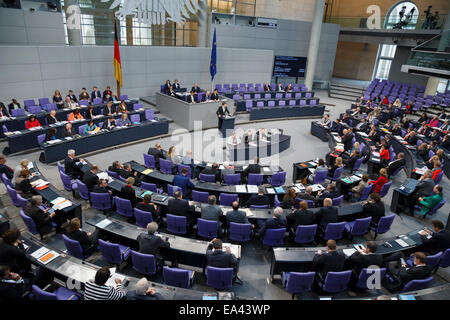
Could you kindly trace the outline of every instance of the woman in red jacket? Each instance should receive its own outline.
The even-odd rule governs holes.
[[[434,167],[432,171],[432,178],[435,182],[437,177],[442,171],[441,166],[441,164],[440,160],[436,160],[435,159],[433,168]]]
[[[389,163],[390,158],[389,149],[384,145],[382,145],[380,151],[380,161],[382,165],[387,166]]]
[[[35,115],[30,115],[26,123],[26,129],[29,129],[35,127],[40,127],[41,125],[37,119],[36,119]]]
[[[369,181],[369,185],[374,185],[373,189],[373,193],[374,192],[379,194],[383,185],[388,182],[387,174],[387,170],[385,168],[381,168],[383,169],[380,169],[380,175],[378,179]]]

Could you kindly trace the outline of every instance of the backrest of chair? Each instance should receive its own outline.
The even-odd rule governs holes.
[[[435,184],[439,184],[444,174],[444,171],[442,171],[436,176],[435,183]]]
[[[149,223],[153,222],[153,220],[152,213],[135,208],[134,210],[134,214],[136,221],[136,225],[143,228],[146,228]]]
[[[261,174],[255,174],[249,173],[248,176],[248,182],[246,182],[250,185],[256,185],[258,186],[262,184],[263,180],[263,175]]]
[[[137,252],[133,250],[131,250],[131,257],[133,265],[133,269],[134,269],[138,272],[145,275],[152,275],[156,273],[157,269],[155,256],[151,254],[145,254]]]
[[[161,172],[171,174],[172,172],[172,161],[170,160],[163,159],[159,159],[160,166],[160,170]]]
[[[72,183],[71,178],[62,171],[59,171],[61,180],[63,184],[63,187],[68,191],[72,191]]]
[[[439,266],[443,268],[450,266],[450,248],[445,250],[441,257]]]
[[[436,213],[446,202],[446,198],[442,198],[444,199],[434,207],[430,211],[428,214],[428,215],[432,215]]]
[[[215,182],[215,175],[213,174],[200,174],[199,176],[199,180],[205,182],[211,182],[211,183]]]
[[[130,116],[130,121],[133,123],[140,122],[140,115],[138,114],[133,114],[131,115]]]
[[[156,184],[144,182],[141,182],[141,188],[143,189],[157,193],[157,188]]]
[[[364,158],[362,157],[358,159],[357,159],[354,164],[352,171],[354,171],[358,170],[362,163]]]
[[[169,196],[174,196],[174,194],[177,190],[181,189],[179,187],[171,185],[172,184],[167,184],[167,191]]]
[[[389,190],[391,185],[392,185],[392,181],[389,181],[383,185],[380,191],[380,196],[383,197],[387,194]]]
[[[240,174],[228,174],[224,176],[225,182],[225,184],[230,185],[239,185],[240,183]]]
[[[22,116],[25,115],[25,110],[21,108],[17,109],[12,109],[11,112],[11,116],[16,117]]]
[[[17,191],[11,187],[9,186],[11,185],[6,184],[7,191],[9,195],[12,202],[13,202],[14,206],[18,207],[20,206],[17,200]]]
[[[368,197],[373,188],[373,185],[369,185],[364,188],[362,193],[361,194],[361,198],[358,200],[362,201],[368,199]]]
[[[309,243],[313,241],[316,233],[317,228],[317,224],[312,224],[314,225],[301,225],[297,226],[295,239],[293,240],[297,243]]]
[[[189,272],[190,271],[177,268],[171,268],[164,266],[163,269],[163,275],[164,283],[168,285],[177,287],[186,288],[190,288],[190,277]]]
[[[333,176],[333,180],[338,180],[341,176],[343,171],[343,167],[339,167],[341,168],[336,168]]]
[[[84,260],[84,257],[82,248],[79,242],[75,240],[70,239],[70,238],[63,234],[62,237],[67,250],[68,254],[82,260]]]
[[[357,284],[356,282],[357,287],[364,289],[373,289],[368,287],[370,286],[374,287],[376,278],[377,279],[384,279],[385,274],[386,272],[386,268],[363,268],[360,273],[358,277]],[[370,283],[368,282],[369,278],[372,279]],[[374,273],[377,276],[373,277]]]
[[[90,192],[91,206],[93,208],[99,210],[107,210],[112,208],[111,199],[109,193],[98,193]]]
[[[236,194],[229,194],[221,193],[219,199],[220,205],[227,206],[231,206],[233,201],[238,201],[238,195]]]
[[[149,121],[152,120],[154,120],[154,110],[152,109],[145,109],[145,119]]]
[[[427,266],[431,268],[433,270],[439,263],[443,254],[442,252],[438,252],[437,254],[433,255],[431,255],[427,256],[427,258],[426,262]]]
[[[192,177],[191,171],[191,167],[187,165],[182,164],[178,164],[178,173],[181,174],[182,169],[185,168],[188,170],[188,174],[187,175],[188,177]]]
[[[263,244],[265,245],[274,246],[280,246],[284,244],[284,238],[286,230],[286,228],[280,228],[276,229],[267,229],[264,236],[263,240]]]
[[[89,192],[86,185],[81,181],[78,179],[76,179],[76,183],[78,188],[78,191],[80,195],[84,200],[88,200],[89,198]]]
[[[93,104],[96,105],[98,105],[102,103],[102,99],[100,98],[94,98],[93,100]]]
[[[332,239],[333,240],[337,240],[342,239],[343,235],[343,232],[345,228],[346,222],[342,222],[338,223],[328,223],[328,224],[325,231],[324,240],[328,240]]]
[[[351,230],[351,235],[363,235],[367,233],[372,217],[368,217],[366,218],[356,219]]]
[[[24,100],[24,106],[27,107],[36,105],[35,101],[33,100],[35,99],[27,99],[29,100]]]
[[[166,216],[167,228],[168,231],[174,233],[178,234],[182,234],[186,233],[186,228],[187,220],[185,216],[176,216],[171,214],[167,214]]]
[[[332,199],[332,204],[333,206],[337,206],[341,205],[344,197],[344,195],[342,195],[338,197]]]
[[[36,285],[32,285],[32,294],[35,300],[45,301],[49,301],[58,300],[56,294],[44,291],[37,286]]]
[[[289,280],[286,286],[286,289],[288,292],[297,293],[307,292],[310,291],[315,277],[315,272],[290,272],[290,275]]]
[[[377,228],[377,233],[385,233],[390,230],[390,228],[395,218],[395,214],[393,214],[389,216],[383,216],[379,221]]]
[[[119,96],[119,100],[128,100],[128,95],[124,94]]]
[[[316,184],[323,183],[325,180],[328,174],[328,169],[324,169],[326,170],[317,170],[315,173],[314,179],[313,183]]]
[[[340,292],[346,289],[351,276],[352,271],[348,270],[349,271],[335,272],[328,272],[323,286],[323,290],[326,292],[334,293],[336,292]]]
[[[144,107],[143,106],[143,105],[139,103],[135,103],[134,105],[133,103],[133,108],[134,110],[138,110]]]
[[[107,172],[108,176],[115,178],[113,179],[119,179],[119,174],[115,172],[107,170],[106,169],[106,174]]]
[[[46,136],[46,134],[42,134],[37,136],[38,145],[40,145],[40,146],[44,143]]]
[[[64,166],[59,162],[61,161],[57,161],[56,163],[59,171],[63,172],[64,173],[65,173],[65,169]]]
[[[78,128],[78,134],[82,135],[84,132],[86,125],[80,125]]]
[[[242,224],[230,222],[230,231],[229,229],[230,235],[229,234],[231,240],[242,242],[251,240],[251,235],[252,225],[250,224]]]
[[[223,289],[230,288],[232,287],[233,273],[233,268],[216,268],[209,266],[206,269],[207,282],[206,285],[210,287],[212,287],[216,289]]]
[[[24,212],[22,208],[20,211],[20,215],[23,221],[30,233],[34,234],[38,234],[35,223],[34,222],[31,217],[27,216]]]
[[[113,198],[116,206],[117,213],[118,213],[123,216],[130,217],[134,216],[133,215],[133,210],[132,205],[130,200],[121,198],[117,196]]]
[[[192,190],[192,200],[195,201],[205,203],[209,202],[208,201],[209,193],[207,192],[202,192],[194,190]]]
[[[424,279],[420,279],[414,280],[409,281],[400,292],[403,293],[403,292],[407,292],[421,290],[427,288],[432,281],[433,281],[433,277],[431,276]]]
[[[155,168],[155,159],[153,155],[149,155],[145,153],[143,155],[144,159],[144,163],[146,167],[151,168]]]
[[[101,239],[98,240],[99,246],[99,248],[103,258],[109,262],[115,264],[119,264],[122,262],[120,249],[118,244],[108,242],[104,241]]]
[[[271,181],[271,185],[274,186],[280,186],[284,185],[286,176],[286,172],[282,171],[283,172],[278,172],[272,175]]]
[[[212,221],[199,218],[197,219],[198,231],[198,235],[210,239],[217,237],[218,223],[217,221]]]

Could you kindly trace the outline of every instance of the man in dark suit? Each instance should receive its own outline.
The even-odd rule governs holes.
[[[344,264],[345,260],[345,256],[340,254],[336,250],[336,240],[328,240],[326,244],[327,251],[328,252],[324,253],[320,250],[318,250],[312,261],[313,265],[313,270],[315,270],[317,275],[317,280],[322,281],[325,279],[328,272],[338,272],[343,271]]]
[[[126,179],[130,177],[131,177],[135,178],[137,175],[137,171],[133,172],[130,164],[127,163],[123,165],[123,168],[119,169],[118,173],[122,178]]]
[[[419,179],[419,181],[416,186],[414,192],[409,196],[408,197],[409,211],[412,216],[414,212],[414,206],[418,203],[418,199],[421,197],[426,197],[431,195],[433,191],[433,189],[435,185],[434,181],[432,178],[432,170],[428,170],[424,172],[424,174]]]
[[[207,248],[206,255],[206,265],[217,268],[233,268],[235,271],[237,267],[237,258],[231,252],[230,248],[228,246],[225,252],[223,251],[222,240],[214,238],[209,244]],[[236,271],[234,273],[234,278],[236,278]]]
[[[155,256],[159,265],[163,266],[164,262],[160,252],[160,248],[169,248],[170,244],[167,237],[165,240],[155,234],[158,228],[158,224],[156,222],[152,222],[147,225],[147,233],[142,233],[138,236],[137,240],[139,244],[139,252],[145,254],[150,254]]]
[[[7,158],[5,155],[1,154],[0,154],[0,175],[4,173],[7,177],[7,178],[11,180],[13,178],[14,174],[14,170],[8,166],[6,164]]]
[[[335,184],[331,183],[327,185],[327,189],[324,191],[319,191],[315,199],[316,205],[319,206],[323,203],[324,199],[327,198],[333,199],[338,197],[341,195],[340,194],[336,189],[336,188]]]
[[[247,202],[247,207],[249,207],[253,205],[259,206],[266,205],[268,206],[270,202],[269,197],[264,194],[265,190],[266,189],[262,186],[259,186],[258,189],[258,194],[253,194]]]
[[[376,254],[377,248],[377,243],[374,241],[366,241],[364,250],[359,249],[354,253],[347,259],[346,263],[348,263],[349,267],[353,269],[356,277],[358,277],[362,269],[367,268],[370,266],[377,266],[381,268],[383,264],[383,256],[379,254]]]
[[[107,181],[104,179],[99,179],[98,182],[93,188],[92,192],[95,193],[107,193],[112,194],[112,191],[107,189],[108,185]]]
[[[92,165],[90,169],[84,173],[82,180],[83,182],[86,186],[89,191],[92,192],[95,185],[96,186],[98,184],[99,178],[97,175],[98,170],[99,170],[97,165]]]
[[[111,88],[110,90],[110,86],[107,86],[105,91],[103,93],[103,101],[110,101],[112,93]]]
[[[329,223],[337,223],[338,221],[338,212],[337,208],[332,206],[332,199],[330,198],[325,198],[323,201],[323,206],[320,210],[315,213],[315,218],[318,223],[318,225],[319,229],[323,232],[325,231],[328,224]]]
[[[432,220],[433,231],[432,231],[425,227],[423,231],[421,231],[421,235],[422,241],[421,249],[425,252],[431,255],[435,255],[439,252],[443,252],[450,248],[450,232],[444,229],[444,225],[441,221],[437,220]]]
[[[308,203],[305,201],[301,201],[299,205],[299,209],[295,210],[291,214],[287,215],[287,226],[291,237],[294,237],[298,226],[306,225],[310,225],[314,224],[314,214],[312,211],[308,210]]]
[[[160,293],[156,292],[154,288],[150,288],[148,280],[144,277],[137,282],[134,290],[129,290],[126,295],[125,298],[127,300],[137,301],[160,300],[165,300],[165,299]]]
[[[343,135],[341,139],[341,140],[344,145],[344,150],[347,151],[351,150],[352,148],[352,143],[353,137],[354,137],[352,133],[353,129],[351,128],[347,129],[344,129],[343,131]]]
[[[174,90],[176,91],[182,88],[181,87],[181,86],[177,79],[175,79],[172,85]]]
[[[221,106],[217,109],[216,114],[218,118],[218,128],[221,132],[222,122],[223,124],[223,118],[224,118],[226,114],[230,115],[230,113],[227,107],[227,103],[224,101],[223,101]]]
[[[186,98],[187,103],[189,103],[193,104],[197,102],[197,96],[194,91],[190,91],[190,96],[189,94]]]
[[[103,115],[105,116],[109,116],[113,115],[117,113],[116,107],[113,105],[112,101],[109,101],[103,109]]]
[[[369,200],[364,204],[363,208],[362,217],[370,217],[372,218],[371,223],[373,225],[377,225],[380,219],[384,216],[385,216],[385,207],[383,202],[381,199],[380,195],[376,193],[371,193],[369,197]]]
[[[254,163],[253,164],[249,164],[244,170],[242,174],[243,178],[247,178],[249,173],[256,174],[262,173],[261,172],[261,167],[259,163],[259,157],[255,157],[254,159]]]
[[[113,116],[109,116],[107,120],[104,121],[101,129],[104,129],[111,130],[116,127],[116,122]]]
[[[312,188],[311,186],[307,186],[305,189],[305,192],[303,192],[299,193],[297,197],[303,200],[310,200],[314,201],[315,199],[315,198],[312,194]]]
[[[239,210],[239,205],[237,201],[232,202],[232,209],[234,210],[227,211],[226,215],[227,227],[229,228],[230,223],[247,224],[249,223],[248,219],[246,215],[246,212],[242,210]]]
[[[6,265],[0,265],[0,301],[6,302],[16,300],[16,301],[21,300],[25,292],[25,283],[19,274],[11,272],[10,267]]]
[[[356,130],[360,132],[367,132],[367,131],[369,127],[367,123],[367,121],[364,117],[356,126]]]
[[[263,239],[265,235],[267,229],[273,229],[286,228],[287,222],[285,218],[283,216],[283,209],[280,207],[276,207],[273,211],[273,216],[271,219],[263,220],[258,220],[258,223],[260,227],[259,231],[259,235],[261,239]]]
[[[201,90],[197,83],[195,81],[193,88],[192,86],[191,91],[195,93],[195,95],[196,95],[201,92]]]
[[[119,161],[114,161],[111,166],[108,167],[108,171],[114,172],[120,175],[120,170],[123,168]]]
[[[147,153],[148,155],[152,155],[154,157],[155,163],[156,168],[159,170],[159,162],[160,158],[164,158],[164,152],[160,144],[156,142],[155,147],[151,147],[149,148]]]
[[[405,156],[403,152],[401,152],[397,155],[397,159],[389,163],[388,168],[388,177],[389,177],[399,168],[403,166],[405,166],[406,162],[404,158]]]
[[[75,150],[71,149],[70,148],[67,152],[67,156],[64,161],[65,173],[73,179],[78,179],[82,177],[83,173],[80,168],[84,165],[81,163],[83,160],[82,158],[75,157]]]
[[[11,113],[11,111],[15,109],[19,109],[21,108],[20,103],[18,103],[16,99],[12,99],[12,101],[9,105],[8,103],[8,108],[10,115]]]
[[[47,116],[47,125],[54,124],[58,122],[59,121],[56,117],[56,112],[55,110],[51,110],[49,114]]]
[[[69,97],[71,101],[77,103],[78,101],[76,96],[71,89],[70,91],[69,89],[69,92],[67,96]]]
[[[397,252],[389,256],[384,259],[384,263],[387,268],[387,272],[391,277],[394,281],[386,281],[385,286],[389,291],[393,292],[399,290],[404,287],[407,283],[413,280],[417,280],[424,279],[430,276],[432,271],[427,264],[427,256],[422,252],[414,252],[414,262],[412,267],[408,267],[408,266],[405,262],[405,255],[401,252]]]
[[[63,134],[62,134],[64,138],[67,137],[71,137],[75,134],[71,123],[67,123],[65,126],[65,128],[63,130]]]
[[[195,208],[193,207],[193,203],[186,200],[182,199],[182,192],[178,189],[174,194],[174,199],[169,199],[168,204],[168,213],[178,216],[184,216],[186,217],[188,229],[192,229],[195,224],[195,220],[194,216],[195,212]]]
[[[53,231],[53,224],[52,226],[53,217],[55,217],[56,211],[55,211],[50,214],[46,213],[51,209],[49,208],[45,209],[45,211],[40,208],[42,204],[42,196],[33,196],[30,202],[25,206],[24,213],[32,219],[36,226],[36,228],[39,234],[44,235],[49,233]]]
[[[417,139],[416,132],[414,131],[410,131],[404,138],[408,143],[409,144],[413,146],[416,146],[418,138]]]
[[[130,177],[126,179],[126,185],[122,186],[121,190],[120,191],[120,197],[124,199],[130,200],[132,207],[136,207],[135,206],[138,200],[137,199],[135,190],[133,187],[134,182],[135,184],[135,179],[132,177]]]
[[[218,224],[218,236],[221,237],[222,225],[220,221],[220,217],[223,215],[222,210],[219,206],[216,205],[216,196],[212,195],[211,194],[208,198],[208,204],[204,205],[202,205],[201,212],[201,219],[209,220],[212,221],[216,221]]]
[[[184,167],[183,167],[181,171],[181,174],[175,175],[172,182],[173,185],[179,187],[182,191],[185,196],[186,199],[191,199],[191,197],[192,189],[196,186],[190,181],[190,177],[186,176],[188,175],[188,169]]]
[[[95,86],[94,86],[90,96],[91,96],[91,100],[93,103],[94,99],[98,98],[102,98],[102,94],[99,89]]]
[[[213,175],[215,176],[215,180],[216,182],[221,180],[221,177],[219,169],[218,169],[219,167],[217,163],[213,163],[211,167],[207,166],[199,173],[204,174]]]
[[[203,96],[201,101],[203,102],[212,100],[211,96],[211,92],[210,91],[206,91],[206,92]]]

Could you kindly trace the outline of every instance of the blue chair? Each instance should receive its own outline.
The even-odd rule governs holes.
[[[374,239],[376,239],[377,235],[385,233],[389,231],[392,224],[395,218],[395,214],[393,214],[389,216],[384,216],[379,220],[378,224],[370,225],[369,228],[373,231],[375,232]]]
[[[442,252],[438,252],[437,254],[427,256],[426,264],[430,269],[435,270],[438,266],[440,261],[443,254]],[[406,264],[410,267],[413,267],[414,265],[414,256],[412,255],[406,260]]]
[[[154,169],[156,167],[155,162],[154,156],[153,155],[149,155],[144,153],[143,155],[144,159],[144,163],[146,167]]]
[[[366,217],[368,218],[357,219],[354,221],[350,222],[346,224],[345,228],[350,238],[350,240],[355,236],[362,236],[369,232],[369,226],[372,218],[370,217]]]
[[[418,280],[412,280],[408,282],[400,292],[401,293],[415,291],[425,289],[430,285],[433,280],[433,277],[431,276],[424,279]]]
[[[172,161],[170,160],[163,159],[159,159],[160,169],[160,170],[162,173],[171,174],[172,172]]]
[[[380,191],[380,197],[382,197],[383,198],[388,192],[392,184],[392,181],[389,181],[383,185]]]
[[[331,180],[329,181],[334,181],[339,180],[341,176],[343,171],[343,167],[339,167],[341,168],[336,168],[334,172],[333,176],[327,176],[327,179]]]
[[[263,180],[263,175],[261,174],[250,174],[252,173],[248,174],[248,180],[247,184],[250,185],[256,185],[258,186],[262,184]]]
[[[169,197],[170,196],[174,196],[174,193],[178,190],[182,190],[179,187],[171,185],[172,184],[167,184],[167,189]]]
[[[63,172],[61,171],[59,171],[61,180],[65,189],[66,190],[70,192],[78,188],[76,182],[71,180],[71,178]]]
[[[343,232],[347,223],[344,221],[345,222],[335,223],[328,223],[327,227],[326,227],[323,239],[327,241],[328,240],[339,240],[343,238]]]
[[[363,161],[364,157],[360,157],[362,158],[357,159],[354,164],[353,168],[350,169],[351,174],[352,173],[358,170],[360,167]]]
[[[448,268],[446,267],[450,266],[450,249],[446,249],[443,253],[440,260],[439,267],[444,268]]]
[[[347,270],[349,271],[335,272],[328,272],[325,279],[323,283],[319,281],[319,286],[324,292],[331,293],[336,293],[341,292],[346,289],[350,279],[352,272],[353,271]]]
[[[309,292],[313,283],[315,276],[315,272],[307,272],[303,273],[297,272],[282,272],[282,281],[283,285],[286,289],[286,291],[292,294],[292,299],[294,299],[296,294],[300,294],[302,293]]]
[[[181,269],[177,268],[171,268],[164,266],[163,269],[163,279],[165,284],[172,286],[189,289],[191,287],[191,283],[195,274],[194,271]]]
[[[342,195],[338,197],[332,199],[332,205],[335,206],[340,206],[342,204],[344,196]]]
[[[230,222],[229,232],[229,236],[230,240],[236,241],[239,242],[245,242],[250,241],[251,238],[252,226],[251,224],[242,224]]]
[[[121,198],[117,196],[114,197],[114,202],[116,206],[116,212],[125,217],[129,217],[127,218],[133,217],[133,208],[130,200]]]
[[[134,208],[134,214],[136,221],[136,225],[143,228],[146,228],[149,223],[153,222],[153,220],[152,213]]]
[[[145,118],[147,121],[151,121],[154,120],[154,110],[152,109],[145,109]]]
[[[109,193],[98,193],[90,192],[91,202],[91,207],[98,210],[104,211],[109,210],[112,208],[112,204],[111,197]]]
[[[286,228],[280,228],[278,229],[267,229],[264,236],[263,241],[263,245],[274,247],[272,246],[282,246],[284,243],[284,239],[286,231]]]
[[[27,216],[24,212],[22,208],[20,211],[20,215],[29,232],[34,235],[38,234],[36,226],[34,222],[31,217]]]
[[[386,273],[386,268],[376,268],[378,269],[363,268],[360,273],[357,280],[356,285],[358,288],[366,290],[372,288],[368,288],[368,279],[375,273],[379,273],[378,275],[379,279],[384,279],[384,277]]]
[[[314,201],[312,200],[305,200],[300,198],[296,198],[295,201],[295,208],[299,208],[299,206],[300,202],[305,201],[307,202],[308,206],[308,208],[313,208],[314,206]]]
[[[79,194],[80,197],[85,200],[89,200],[89,192],[87,187],[83,182],[78,179],[75,180]]]
[[[53,292],[48,292],[39,288],[38,286],[34,285],[32,285],[32,291],[30,295],[30,299],[32,297],[33,300],[44,301],[70,300],[79,300],[80,297],[74,292],[63,287],[60,287]]]
[[[130,248],[122,245],[108,242],[107,242],[100,239],[98,240],[99,244],[99,248],[103,258],[108,262],[114,264],[118,266],[124,261],[127,260],[130,255]]]
[[[313,181],[313,184],[319,184],[325,182],[326,179],[328,175],[328,169],[324,169],[326,170],[316,170]]]
[[[228,289],[232,287],[233,275],[233,268],[217,268],[209,266],[206,269],[206,274],[207,280],[206,285],[213,288],[217,290],[223,290]]]
[[[81,246],[79,242],[75,240],[70,239],[70,238],[63,234],[62,237],[67,250],[68,254],[81,260],[87,259],[88,255],[85,255]]]
[[[188,177],[192,177],[191,168],[190,166],[181,164],[178,164],[178,173],[181,174],[182,169],[185,168],[188,170],[188,174],[187,175]]]
[[[158,189],[157,188],[156,184],[144,182],[141,182],[141,188],[145,190],[151,191],[155,193],[159,193]]]
[[[47,134],[40,134],[42,135],[38,135],[37,138],[38,144],[41,150],[42,148],[43,150],[43,146],[42,146],[45,141],[46,135]]]
[[[236,194],[229,194],[221,193],[219,199],[220,205],[225,206],[231,206],[234,201],[238,201],[238,195]]]
[[[194,190],[192,190],[192,200],[198,202],[204,203],[208,203],[209,192],[202,192]]]
[[[199,176],[199,180],[203,182],[207,182],[214,183],[215,181],[215,175],[213,174],[200,174]]]
[[[270,184],[273,186],[280,186],[284,185],[286,176],[286,172],[283,171],[281,172],[274,173],[270,179]]]
[[[139,273],[147,276],[156,274],[158,269],[157,266],[155,256],[151,254],[145,254],[137,252],[133,250],[131,250],[131,257],[133,265],[133,269]]]
[[[115,172],[107,170],[106,169],[106,173],[109,174],[107,175],[115,179],[119,179],[119,174]]]
[[[240,174],[228,174],[224,176],[226,186],[227,185],[239,185],[240,183]]]
[[[259,209],[264,209],[269,208],[269,205],[250,205],[250,208]]]
[[[197,231],[197,235],[203,238],[210,239],[217,238],[218,236],[218,222],[216,221],[207,220],[199,218],[197,220],[197,224],[198,228]]]
[[[179,235],[183,235],[187,233],[187,220],[185,216],[176,216],[171,214],[167,214],[166,217],[167,227],[167,231],[171,233]]]
[[[439,184],[444,174],[444,171],[441,171],[436,177],[435,181],[435,185]]]
[[[317,224],[312,224],[314,225],[301,225],[297,226],[296,233],[294,240],[296,243],[303,244],[314,242],[314,240],[317,228]]]

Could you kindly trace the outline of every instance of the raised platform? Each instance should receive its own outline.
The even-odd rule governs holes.
[[[322,104],[318,106],[297,106],[291,107],[287,106],[279,107],[271,107],[255,109],[252,109],[250,113],[250,121],[269,119],[286,118],[309,117],[323,117],[324,112],[325,108]]]

